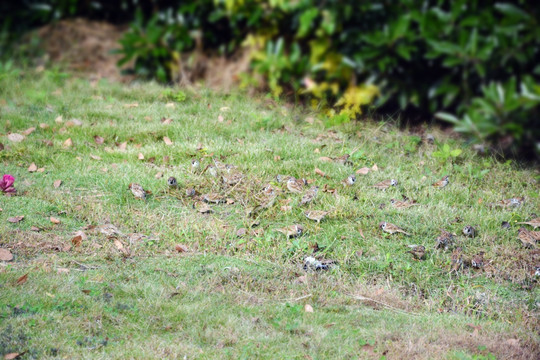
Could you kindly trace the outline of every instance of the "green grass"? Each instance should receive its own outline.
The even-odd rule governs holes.
[[[10,249],[16,258],[0,267],[0,354],[28,351],[22,358],[231,358],[441,358],[450,359],[535,358],[539,355],[538,319],[539,291],[531,272],[539,262],[537,251],[524,248],[517,238],[517,221],[525,221],[540,210],[538,173],[517,164],[475,155],[463,142],[434,129],[425,129],[437,137],[434,146],[420,141],[420,137],[389,123],[360,122],[327,129],[317,115],[240,94],[220,95],[204,90],[184,90],[185,100],[168,107],[170,92],[148,82],[129,86],[102,82],[94,84],[50,70],[38,75],[9,73],[0,75],[0,141],[5,147],[0,153],[1,172],[15,175],[18,197],[0,197],[0,247]],[[305,218],[298,196],[283,192],[274,206],[259,215],[258,233],[238,239],[236,230],[250,225],[254,219],[245,217],[245,208],[254,204],[253,195],[278,174],[305,177],[321,187],[337,188],[337,195],[323,191],[308,208],[332,211],[320,225]],[[467,258],[485,250],[485,270],[463,269],[457,274],[450,274],[450,251],[433,249],[441,227],[454,233]],[[193,158],[202,159],[202,168],[213,158],[238,166],[246,178],[240,186],[229,189],[207,174],[192,173],[188,166]],[[201,193],[218,192],[233,200],[235,204],[212,205],[213,214],[200,215],[182,189],[194,185]],[[302,262],[318,245],[317,257],[338,261],[329,271],[317,273],[303,271]],[[491,209],[485,204],[516,196],[526,196],[524,205],[515,209]],[[305,236],[289,241],[274,229],[296,223],[304,224]],[[360,176],[355,187],[343,188],[339,182],[357,169],[375,165],[380,169]],[[123,252],[98,229],[110,222],[122,232]],[[377,224],[388,220],[414,234],[410,237],[382,233]],[[392,209],[388,200],[406,195],[422,205],[403,210]],[[134,199],[127,186],[134,181],[153,193],[146,202]],[[428,249],[425,261],[415,261],[407,251],[408,244],[422,244]],[[335,157],[352,152],[353,167],[318,160],[322,156]],[[32,126],[38,128],[18,144],[8,140],[7,133],[21,133]],[[394,177],[400,184],[384,192],[371,185]],[[468,224],[476,226],[480,234],[472,240],[461,236],[461,229]],[[436,157],[446,145],[463,151],[458,157]],[[87,236],[80,247],[70,246],[74,231],[83,230]],[[430,184],[448,174],[452,183],[443,189],[434,189]],[[179,192],[169,192],[165,182],[172,175],[181,183]],[[24,221],[13,225],[6,219],[24,214]],[[45,171],[29,173],[27,169],[32,162]],[[175,245],[184,244],[190,251],[180,254],[175,251]],[[15,281],[26,273],[29,280],[18,286]],[[313,169],[321,168],[330,178],[317,176]],[[71,119],[79,119],[83,126],[68,126]],[[501,229],[501,221],[510,221],[512,229]],[[96,144],[94,136],[104,137],[104,144]],[[169,125],[161,123],[162,117],[174,119]],[[169,147],[163,141],[164,135],[174,142]],[[304,121],[309,115],[315,119],[314,125]],[[306,304],[313,306],[313,314],[304,310]],[[63,180],[59,188],[52,187],[55,180]],[[481,326],[476,334],[468,324]],[[289,211],[280,210],[291,199]],[[69,137],[74,146],[62,146]],[[125,151],[116,145],[127,141]],[[50,216],[62,221],[52,225]]]

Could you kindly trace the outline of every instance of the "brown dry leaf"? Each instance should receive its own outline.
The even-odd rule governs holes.
[[[114,242],[115,247],[119,250],[121,251],[124,250],[124,247],[121,241],[117,239],[115,239]]]
[[[381,288],[379,289],[375,292],[376,297],[377,296],[379,296],[383,294],[384,292],[384,288]]]
[[[200,141],[197,145],[196,149],[197,151],[201,151],[204,147],[204,146]]]
[[[25,354],[25,352],[22,353],[14,352],[13,353],[9,353],[5,355],[4,356],[4,360],[13,360],[18,358]]]
[[[308,313],[313,313],[313,311],[314,311],[312,306],[310,304],[306,304],[304,307],[305,312]]]
[[[362,238],[366,238],[365,237],[363,233],[363,230],[360,228],[358,228],[358,232],[359,232]]]
[[[357,170],[356,173],[356,174],[365,175],[369,173],[370,171],[370,169],[366,167],[364,167],[362,168]]]
[[[122,142],[124,143],[117,144],[118,149],[121,150],[126,150],[127,146],[127,142]]]
[[[70,271],[70,269],[66,268],[57,268],[57,274],[68,274]]]
[[[308,283],[307,282],[307,277],[304,275],[297,277],[295,281],[300,284]]]
[[[41,230],[40,228],[35,226],[31,226],[31,229],[29,230],[36,232],[42,231]]]
[[[162,172],[158,172],[155,176],[156,179],[162,178],[163,177],[163,173]]]
[[[106,140],[102,137],[98,135],[95,135],[94,138],[95,143],[99,145],[102,145],[104,142]]]
[[[328,177],[326,173],[325,173],[321,170],[317,168],[314,169],[315,173],[322,177]]]
[[[45,123],[40,123],[39,127],[42,129],[48,129],[49,127],[49,125]]]
[[[50,219],[51,223],[56,224],[60,224],[61,222],[60,220],[54,217],[50,217]]]
[[[224,117],[221,115],[219,115],[218,118],[218,122],[223,122],[224,121]]]
[[[22,132],[23,135],[27,136],[29,135],[37,129],[34,127],[30,127],[30,128]]]
[[[138,159],[140,160],[144,160],[144,155],[141,153],[138,154]]]
[[[39,168],[35,171],[39,173],[43,173],[45,170],[45,168]]]
[[[286,212],[291,210],[292,208],[292,206],[288,205],[283,205],[285,206],[281,206],[280,210],[281,208],[281,212],[282,211]]]
[[[43,140],[43,143],[47,146],[51,147],[53,146],[53,142],[50,140]]]
[[[12,133],[7,136],[7,137],[10,141],[15,142],[15,143],[23,141],[25,137],[23,135],[16,133]]]
[[[165,136],[164,135],[163,140],[167,146],[169,146],[173,144],[173,143],[169,137]]]
[[[17,280],[16,285],[21,285],[25,283],[26,281],[27,283],[28,277],[28,273],[22,276]]]
[[[55,120],[56,123],[59,124],[63,122],[63,116],[59,115],[61,116],[56,117]]]
[[[76,235],[71,239],[72,245],[76,247],[80,247],[82,244],[82,240],[83,240],[81,235]]]
[[[167,118],[163,117],[161,120],[161,123],[167,125],[171,124],[173,120],[172,118]]]
[[[11,252],[7,249],[0,248],[0,261],[9,261],[13,260],[13,256]]]
[[[24,218],[24,216],[14,216],[16,217],[12,217],[8,218],[8,222],[13,223],[17,223],[23,220]]]
[[[374,164],[371,169],[373,171],[378,171],[379,170],[377,164]]]
[[[140,105],[137,103],[133,103],[129,104],[124,104],[124,107],[127,108],[132,108],[137,107]]]
[[[28,172],[36,172],[38,168],[37,167],[35,163],[32,163],[28,168]]]
[[[319,159],[317,160],[327,162],[332,162],[333,160],[329,157],[319,157]]]
[[[54,188],[59,188],[61,186],[62,182],[62,180],[55,180],[53,184]]]
[[[73,142],[71,138],[69,138],[63,143],[63,147],[66,148],[68,148],[72,146],[73,146]]]
[[[188,247],[182,244],[178,244],[175,246],[175,250],[180,253],[188,252],[189,251]]]
[[[314,153],[320,153],[320,149],[318,148],[317,147],[314,151]]]
[[[168,103],[164,106],[167,108],[175,108],[175,104],[171,102]]]
[[[479,197],[478,202],[479,205],[483,203],[483,199],[481,197],[480,199]]]
[[[67,120],[66,125],[67,127],[82,126],[83,124],[83,122],[81,120],[77,119],[72,119],[68,121]]]
[[[475,325],[471,323],[468,323],[467,326],[472,328],[474,329],[472,335],[474,337],[476,337],[481,329],[482,327],[479,325]]]
[[[96,160],[101,160],[101,157],[96,155],[91,154],[90,157],[91,159]]]
[[[274,161],[276,161],[276,162],[281,160],[281,157],[279,155],[275,155],[277,156],[274,156]]]

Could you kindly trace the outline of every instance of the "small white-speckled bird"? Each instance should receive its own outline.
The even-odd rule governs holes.
[[[391,234],[398,233],[398,232],[409,236],[412,235],[408,233],[399,227],[391,223],[385,222],[381,222],[379,225],[380,228],[384,231]]]
[[[349,160],[350,155],[348,154],[343,154],[345,155],[335,158],[332,159],[332,160],[337,163],[342,165],[346,165],[350,163]]]
[[[213,203],[217,204],[221,203],[225,201],[223,197],[220,194],[216,193],[207,193],[209,194],[204,194],[202,197],[203,201],[209,203]]]
[[[295,225],[288,226],[283,228],[277,229],[275,230],[283,234],[288,238],[292,238],[296,237],[301,236],[303,232],[303,228],[302,225],[295,224]]]
[[[291,177],[290,177],[287,182],[287,188],[290,192],[295,193],[300,193],[303,191],[304,181],[300,180],[295,179],[297,178]]]
[[[318,193],[319,187],[317,186],[313,186],[305,193],[300,202],[300,205],[304,205],[309,203],[313,201],[316,197]]]
[[[421,205],[415,202],[417,201],[411,200],[399,201],[394,199],[391,199],[390,202],[393,207],[399,209],[403,209],[411,207]]]
[[[410,249],[411,250],[407,251],[413,255],[415,259],[420,260],[421,260],[424,258],[426,250],[424,246],[422,245],[408,245]]]
[[[200,167],[200,161],[196,159],[193,159],[191,162],[191,171],[194,172],[198,171],[198,170]]]
[[[393,179],[387,179],[389,180],[385,180],[373,186],[374,187],[381,190],[385,190],[391,186],[395,186],[398,184],[397,180]]]
[[[533,226],[534,230],[535,229],[538,227],[540,227],[540,217],[533,219],[527,222],[519,222],[516,224],[524,224],[528,225]]]
[[[468,225],[464,227],[462,231],[465,236],[471,237],[475,237],[477,232],[475,228],[473,226],[469,225]]]
[[[171,188],[176,188],[178,184],[176,178],[171,176],[172,177],[169,177],[167,181],[167,185]]]
[[[197,193],[197,191],[193,188],[186,188],[185,193],[187,197],[194,197]]]
[[[452,246],[454,238],[454,234],[451,233],[447,231],[441,229],[441,233],[439,237],[437,237],[436,242],[436,247],[434,248],[442,248],[446,250],[447,249],[451,246]]]
[[[353,186],[356,182],[357,179],[355,175],[353,174],[351,175],[348,176],[348,177],[341,181],[341,185],[342,184],[345,186]]]
[[[525,197],[515,197],[513,198],[501,200],[493,203],[488,204],[489,207],[501,207],[505,208],[514,207],[518,207],[523,204],[524,198]]]
[[[461,267],[463,263],[463,252],[461,247],[457,247],[453,252],[451,258],[451,271],[449,272],[457,272]]]
[[[222,179],[224,183],[231,186],[235,185],[239,183],[243,180],[244,176],[242,173],[238,172],[233,172],[231,173],[227,172],[222,175]]]
[[[311,220],[317,221],[317,223],[319,223],[327,216],[329,212],[328,211],[314,210],[309,210],[311,211],[307,211],[304,213],[307,218]]]
[[[146,200],[146,192],[140,184],[134,183],[130,183],[128,187],[131,191],[135,198],[139,199]]]
[[[449,183],[449,175],[445,176],[440,180],[432,184],[432,186],[438,188],[442,188],[448,185]]]
[[[478,269],[483,268],[484,264],[484,251],[480,251],[480,252],[473,256],[471,260],[471,264],[473,268],[477,268]]]
[[[536,242],[540,239],[535,239],[535,238],[530,230],[529,232],[526,228],[522,227],[518,230],[518,237],[524,247],[529,248],[536,248]]]

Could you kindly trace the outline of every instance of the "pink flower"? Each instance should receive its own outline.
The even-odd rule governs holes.
[[[15,194],[16,190],[13,185],[15,180],[15,179],[12,175],[6,174],[2,176],[4,177],[0,180],[0,190],[5,193],[8,194]]]

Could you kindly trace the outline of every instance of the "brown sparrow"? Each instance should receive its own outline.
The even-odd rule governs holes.
[[[311,256],[304,258],[304,264],[303,266],[304,270],[316,270],[314,271],[323,270],[327,270],[329,269],[329,265],[322,262],[318,260]]]
[[[260,203],[253,207],[247,208],[246,215],[249,216],[256,214],[265,209],[269,208],[273,206],[276,200],[277,196],[277,191],[272,188],[264,190],[262,195],[255,198]]]
[[[480,252],[472,257],[471,262],[472,267],[475,268],[479,269],[483,267],[484,265],[484,259],[483,257],[485,253],[482,251],[480,251]]]
[[[216,193],[209,193],[202,196],[203,200],[203,201],[207,203],[213,203],[217,204],[221,203],[225,201],[223,197],[220,194]]]
[[[434,248],[442,248],[446,250],[447,249],[453,244],[454,234],[451,233],[441,229],[441,233],[439,237],[437,237],[436,242],[436,247]]]
[[[213,211],[211,207],[207,204],[203,202],[197,201],[197,202],[193,204],[193,208],[197,210],[199,213],[203,214],[210,213]]]
[[[519,222],[516,224],[524,224],[528,225],[533,226],[534,230],[535,229],[538,227],[540,227],[540,217],[533,219],[527,222]]]
[[[225,184],[230,185],[235,185],[239,183],[243,178],[243,174],[242,174],[238,172],[235,172],[231,173],[227,173],[222,175],[222,179]]]
[[[207,165],[203,172],[208,172],[212,177],[216,177],[218,176],[218,172],[217,168],[213,165],[209,164],[210,165]]]
[[[128,186],[134,196],[138,199],[146,200],[146,192],[141,185],[140,185],[136,183],[130,183]]]
[[[312,210],[311,211],[307,211],[304,213],[307,218],[311,220],[317,221],[317,223],[319,223],[327,216],[329,212],[328,211]]]
[[[195,159],[194,158],[191,162],[191,171],[193,172],[195,172],[200,168],[200,164],[199,160]]]
[[[283,228],[277,229],[275,230],[283,234],[288,238],[292,238],[296,237],[301,236],[303,232],[303,228],[302,225],[295,224],[295,225],[288,226]]]
[[[436,187],[437,188],[442,188],[448,185],[449,181],[449,176],[444,176],[442,179],[432,184],[432,186]]]
[[[353,174],[351,175],[348,176],[348,177],[341,181],[341,183],[345,186],[353,186],[357,180],[355,175]]]
[[[187,197],[194,197],[197,193],[195,189],[193,188],[186,188],[185,193]]]
[[[523,246],[527,248],[536,248],[536,245],[537,239],[535,239],[532,233],[523,227],[521,227],[518,231],[518,237],[522,243]]]
[[[345,155],[335,158],[332,159],[333,161],[339,164],[344,165],[350,164],[349,159],[350,155],[348,154],[343,154]]]
[[[290,192],[295,193],[300,193],[303,191],[304,181],[300,180],[295,179],[297,178],[291,177],[290,177],[287,182],[287,188]]]
[[[397,233],[399,232],[409,236],[411,235],[399,227],[391,223],[385,222],[381,222],[379,225],[380,228],[384,231],[391,234]]]
[[[318,193],[319,187],[317,186],[313,186],[305,193],[300,202],[300,205],[304,205],[309,203],[313,201],[317,195]]]
[[[288,177],[284,175],[279,174],[275,176],[277,183],[281,183],[285,181],[285,179],[288,179]]]
[[[178,184],[176,178],[171,176],[171,177],[168,178],[167,183],[170,188],[176,188]]]
[[[393,179],[389,179],[381,182],[373,186],[374,187],[381,190],[385,190],[391,186],[395,186],[398,184],[397,180]]]
[[[461,247],[457,247],[452,253],[451,260],[451,271],[449,272],[457,272],[461,267],[463,263],[463,252]]]
[[[415,202],[417,201],[411,200],[400,201],[393,199],[390,200],[391,205],[395,208],[400,209],[408,208],[413,206],[420,205]]]
[[[462,231],[465,236],[471,237],[475,237],[476,235],[476,229],[472,226],[468,225],[464,227]]]
[[[517,198],[516,197],[509,199],[501,200],[497,202],[488,204],[489,207],[502,207],[506,208],[511,207],[517,207],[521,205],[524,200],[524,197],[519,197]]]
[[[422,245],[407,245],[412,249],[408,251],[408,252],[412,254],[414,258],[418,260],[422,260],[424,258],[426,250],[424,246]]]

